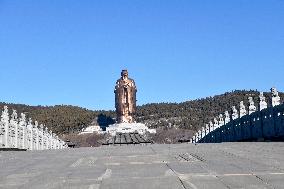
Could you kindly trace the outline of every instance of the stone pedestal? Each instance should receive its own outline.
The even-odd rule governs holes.
[[[121,124],[116,124],[110,125],[110,126],[106,128],[106,132],[114,136],[118,133],[133,133],[137,132],[142,135],[143,135],[148,132],[151,133],[156,133],[156,130],[154,129],[149,129],[145,124],[139,123],[119,123]]]

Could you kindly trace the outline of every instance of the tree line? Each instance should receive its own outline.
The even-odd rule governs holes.
[[[239,102],[242,101],[247,105],[249,96],[253,97],[256,106],[258,106],[258,98],[259,92],[255,90],[236,90],[221,95],[188,101],[180,103],[153,103],[140,106],[137,107],[137,113],[136,118],[137,122],[141,122],[152,128],[167,129],[173,128],[186,130],[197,131],[215,117],[227,110],[231,110],[232,105],[238,108]],[[77,133],[91,124],[99,125],[104,128],[115,122],[115,111],[109,111],[99,110],[95,111],[75,106],[67,105],[45,106],[30,106],[22,104],[12,104],[0,102],[0,107],[7,105],[11,112],[13,108],[19,113],[25,113],[29,117],[45,125],[54,132],[60,134]],[[264,93],[265,94],[268,105],[271,98],[271,93]],[[284,99],[284,93],[279,93],[282,100]]]

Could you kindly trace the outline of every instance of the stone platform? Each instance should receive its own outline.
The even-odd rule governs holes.
[[[106,128],[106,133],[108,133],[113,136],[117,135],[119,133],[134,133],[136,132],[140,134],[141,135],[143,135],[148,132],[154,134],[152,133],[156,133],[156,130],[154,129],[149,129],[145,124],[139,123],[118,123],[120,124],[116,124],[110,125],[110,126]]]
[[[58,189],[133,189],[237,189],[241,188],[254,189],[263,189],[267,188],[280,189],[284,189],[284,143],[224,143],[222,144],[200,144],[158,145],[158,144],[143,146],[139,145],[131,146],[106,146],[98,148],[86,148],[40,151],[12,152],[0,152],[0,188],[7,189],[21,188],[22,189]]]

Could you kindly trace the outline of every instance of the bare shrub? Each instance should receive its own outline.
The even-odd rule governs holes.
[[[76,147],[96,147],[101,146],[101,145],[105,140],[108,136],[109,135],[101,135],[94,133],[92,134],[85,134],[81,135],[75,134],[66,134],[62,136],[62,138],[65,142],[66,141],[68,140],[76,145]]]
[[[170,129],[163,129],[159,128],[158,130],[157,128],[157,132],[158,133],[149,135],[149,138],[155,143],[161,144],[170,143],[179,143],[180,141],[184,141],[188,140],[193,136],[193,132],[192,130],[184,129],[174,129],[176,128]]]

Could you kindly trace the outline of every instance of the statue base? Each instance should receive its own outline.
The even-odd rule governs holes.
[[[121,124],[116,124],[110,125],[110,126],[106,128],[106,133],[108,133],[113,136],[114,136],[118,133],[133,133],[137,132],[142,135],[146,134],[148,132],[152,134],[154,134],[156,133],[156,129],[149,129],[145,124],[139,123],[119,123]]]

